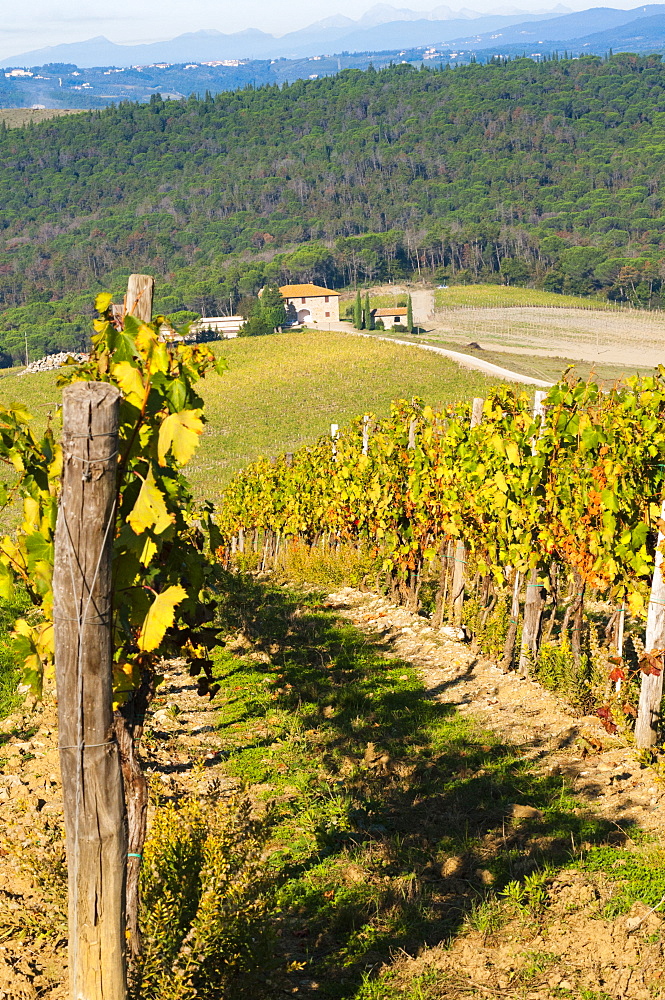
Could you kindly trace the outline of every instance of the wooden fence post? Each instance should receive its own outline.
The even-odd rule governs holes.
[[[455,624],[460,625],[462,620],[465,581],[466,553],[465,542],[461,539],[456,542],[454,561],[452,596],[453,620]],[[478,426],[482,419],[482,413],[484,402],[482,398],[473,398],[470,426],[472,428]]]
[[[150,323],[152,319],[152,314],[155,279],[150,275],[132,274],[129,278],[124,304],[125,314],[131,315],[142,322]]]
[[[519,672],[525,676],[529,671],[529,665],[534,662],[538,652],[543,602],[541,594],[542,588],[538,581],[538,568],[534,567],[527,576],[523,626],[519,662]],[[544,400],[547,395],[547,391],[539,390],[535,392],[533,413],[534,418],[540,415],[543,420],[545,413]],[[536,446],[535,441],[531,452],[535,454]]]
[[[370,419],[369,415],[364,415],[362,421],[362,455],[368,455],[369,447],[370,425]]]
[[[118,745],[115,738],[112,699],[112,554],[116,507],[119,390],[108,383],[78,382],[63,390],[63,482],[56,530],[53,586],[55,655],[59,738],[67,848],[69,898],[69,954],[71,1000],[125,1000],[127,989],[125,951],[125,885],[127,854],[124,799]]]
[[[334,422],[331,426],[330,431],[332,446],[332,451],[333,459],[336,463],[338,459],[337,444],[337,440],[339,436],[339,426]]]
[[[143,732],[145,713],[154,692],[152,680],[148,685],[144,683],[118,711],[115,718],[116,736],[119,744],[127,823],[128,845],[125,894],[127,939],[130,960],[136,960],[141,951],[141,939],[139,921],[139,885],[143,846],[147,829],[148,787],[138,753],[138,746]],[[153,299],[155,282],[153,276],[134,274],[129,276],[124,311],[143,323],[150,323],[152,319]],[[228,566],[229,556],[227,548],[226,560]]]
[[[416,438],[417,422],[415,418],[412,418],[409,424],[408,437],[408,450],[415,450],[416,444]]]
[[[509,625],[506,637],[504,644],[503,655],[500,666],[503,670],[508,671],[511,667],[513,660],[516,639],[519,621],[521,576],[519,570],[514,571],[513,589],[510,612]]]
[[[648,748],[657,742],[661,720],[661,713],[660,709],[663,690],[662,664],[660,674],[642,674],[640,696],[635,729],[635,740],[638,748]],[[658,534],[654,570],[647,616],[645,647],[647,653],[661,653],[665,648],[665,581],[663,577],[664,559],[661,549],[665,541],[665,536],[662,530]],[[665,500],[661,507],[661,524],[665,519]],[[661,656],[661,665],[665,657]]]

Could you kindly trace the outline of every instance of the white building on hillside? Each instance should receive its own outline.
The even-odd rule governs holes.
[[[218,334],[225,339],[229,339],[237,337],[240,328],[245,321],[242,316],[226,316],[222,317],[203,317],[191,323],[188,333],[196,335],[204,331],[210,330]]]

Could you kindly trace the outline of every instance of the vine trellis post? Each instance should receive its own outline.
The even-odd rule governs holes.
[[[533,567],[529,573],[527,579],[521,644],[519,660],[519,672],[524,675],[528,674],[530,665],[535,661],[538,651],[543,601],[541,593],[542,588],[538,580],[538,567]],[[541,431],[545,412],[544,400],[548,396],[546,391],[540,390],[535,392],[533,413],[534,419],[541,416]],[[535,441],[531,452],[535,454],[536,444]]]
[[[660,522],[661,528],[658,535],[653,576],[647,615],[645,646],[646,653],[659,655],[661,668],[659,673],[642,674],[640,696],[635,729],[635,740],[638,748],[647,748],[657,743],[661,718],[661,705],[663,690],[663,671],[665,643],[665,582],[663,575],[664,556],[662,549],[665,542],[665,535],[662,529],[665,519],[665,499],[661,507]]]
[[[55,660],[58,701],[58,726],[68,864],[70,997],[74,1000],[126,1000],[125,924],[125,889],[127,842],[122,774],[114,728],[112,701],[112,555],[116,508],[118,429],[120,390],[106,382],[77,382],[63,391],[63,467],[62,490],[56,529],[53,583]]]
[[[463,539],[459,539],[455,547],[452,592],[453,622],[460,626],[462,619],[464,596],[466,560],[467,550]],[[482,418],[484,399],[475,396],[472,406],[470,425],[472,429],[480,424]]]

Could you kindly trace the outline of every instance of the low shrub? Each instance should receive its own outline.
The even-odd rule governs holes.
[[[142,925],[144,933],[144,951],[133,994],[143,1000],[193,1000],[203,996],[208,1000],[221,1000],[229,995],[240,996],[239,973],[243,973],[242,989],[252,993],[253,984],[249,970],[260,967],[260,951],[265,948],[264,909],[264,887],[259,860],[266,836],[262,825],[251,818],[249,800],[216,801],[188,799],[179,804],[170,803],[157,808],[144,851],[144,865],[142,873]]]

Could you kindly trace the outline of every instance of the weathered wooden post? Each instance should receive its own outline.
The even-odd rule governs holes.
[[[638,748],[647,748],[657,743],[659,727],[661,722],[661,705],[663,690],[663,664],[665,657],[661,655],[661,670],[659,674],[642,674],[640,696],[635,729],[635,740]],[[665,536],[662,530],[658,533],[653,577],[647,615],[645,646],[646,652],[660,654],[665,650],[665,581],[663,577],[663,568],[664,558],[661,550],[665,540]],[[661,507],[661,524],[665,519],[665,500]]]
[[[155,280],[151,275],[132,274],[129,278],[124,305],[126,313],[146,323],[151,323],[152,314]]]
[[[139,920],[139,884],[143,846],[147,830],[148,788],[138,754],[138,746],[143,732],[145,709],[149,698],[144,689],[141,701],[137,703],[137,693],[122,706],[116,714],[116,737],[119,743],[127,822],[128,842],[127,850],[125,899],[127,940],[130,959],[135,960],[140,953],[141,943]],[[151,323],[155,280],[149,275],[132,274],[129,278],[125,302],[125,311],[144,323]]]
[[[368,455],[369,449],[370,425],[370,419],[369,415],[364,415],[362,421],[362,455]]]
[[[465,542],[461,539],[457,541],[455,548],[452,593],[453,622],[457,625],[461,624],[463,611],[465,579],[466,555],[466,549]],[[473,398],[470,426],[472,428],[478,426],[482,419],[482,413],[484,402],[482,398]]]
[[[416,440],[417,422],[415,418],[412,418],[409,424],[408,437],[408,442],[407,446],[408,450],[415,450],[416,444]]]
[[[62,491],[56,529],[53,588],[55,653],[59,738],[68,862],[70,995],[73,1000],[126,1000],[125,927],[125,882],[127,847],[122,778],[112,710],[112,553],[116,508],[119,389],[107,383],[78,382],[63,391],[63,470]]]
[[[337,441],[339,437],[339,427],[337,423],[331,424],[330,433],[332,445],[332,451],[333,459],[336,463],[338,460]]]
[[[528,674],[530,664],[534,662],[538,651],[543,601],[541,593],[542,587],[538,580],[538,568],[534,567],[530,572],[527,579],[521,644],[519,662],[519,672],[524,675]],[[539,390],[535,392],[533,413],[534,417],[541,416],[541,431],[545,414],[544,401],[547,395],[547,391]],[[532,455],[536,450],[536,441],[532,448]]]
[[[517,633],[519,621],[521,577],[520,571],[514,570],[513,588],[510,611],[509,626],[504,644],[503,655],[500,666],[503,670],[508,671],[512,664]]]

